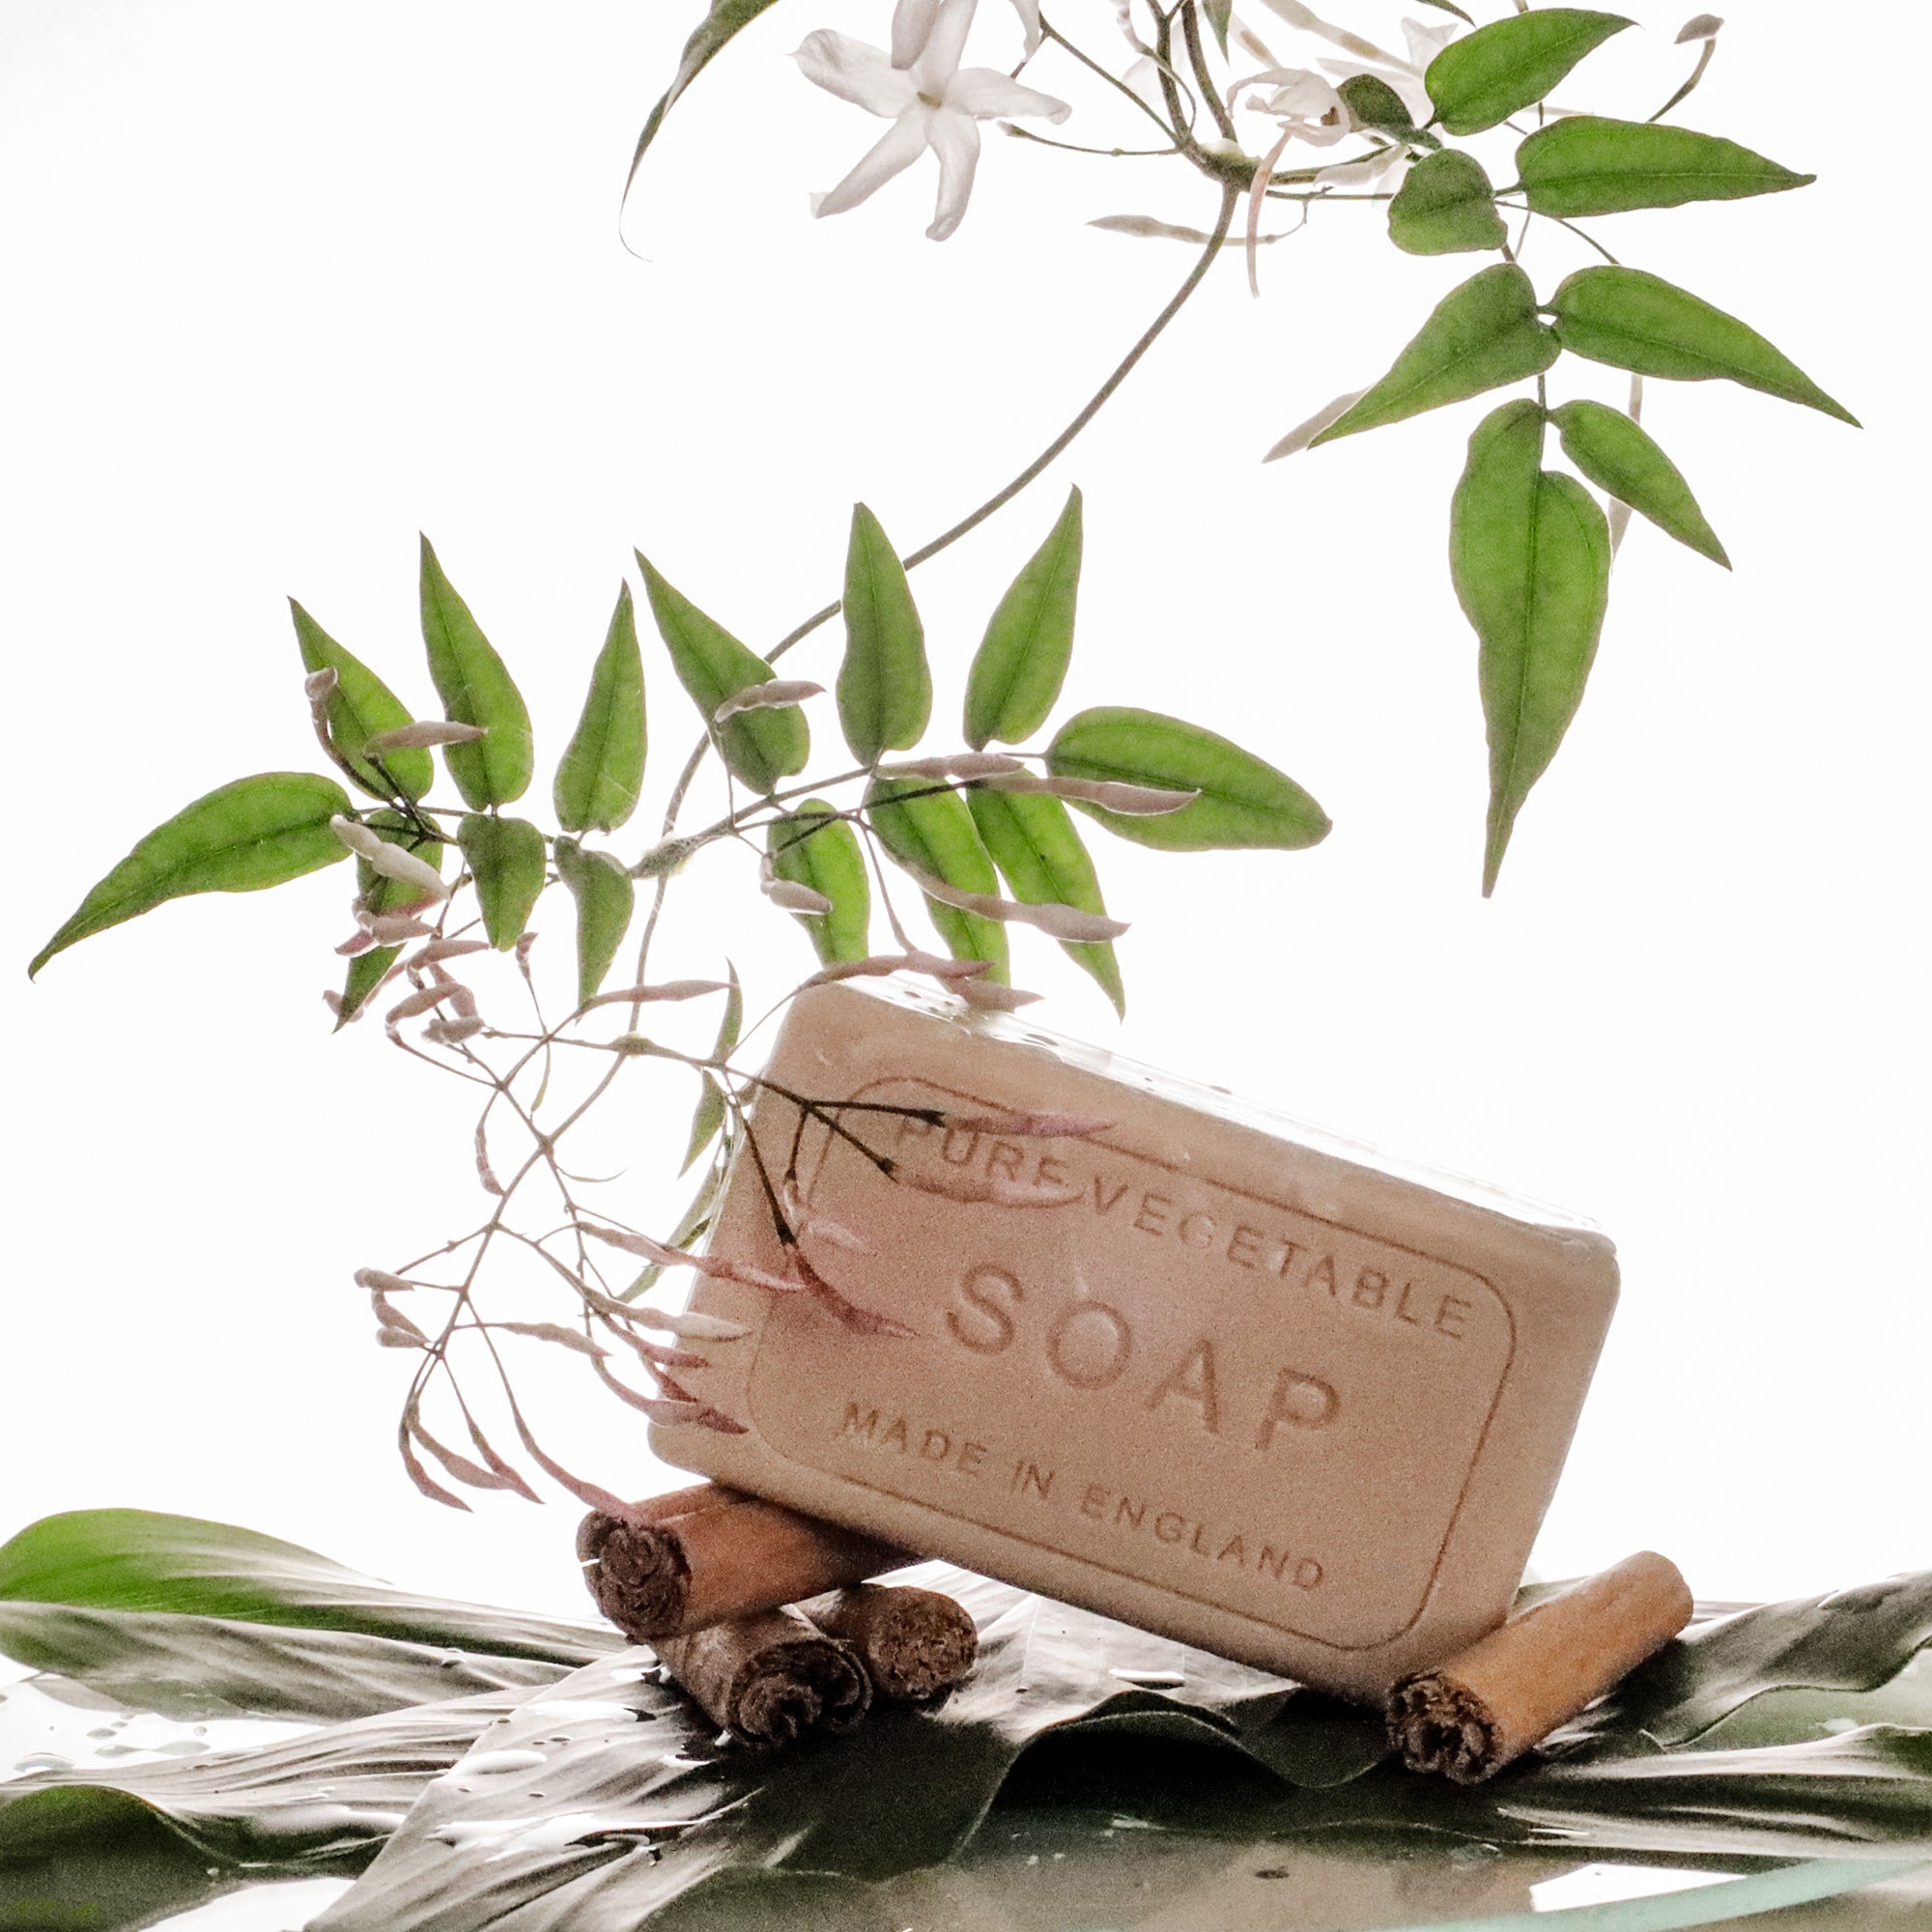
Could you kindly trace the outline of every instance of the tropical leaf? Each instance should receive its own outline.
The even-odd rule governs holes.
[[[1014,898],[1029,904],[1055,902],[1103,916],[1106,910],[1093,863],[1063,801],[1049,794],[1006,792],[977,787],[968,793],[968,805],[981,839]],[[1062,942],[1065,952],[1094,978],[1123,1018],[1125,1009],[1124,991],[1113,942]]]
[[[1533,785],[1550,762],[1581,697],[1599,639],[1607,595],[1610,546],[1605,515],[1578,483],[1541,469],[1545,412],[1532,401],[1506,404],[1483,420],[1470,440],[1467,462],[1451,505],[1451,570],[1459,600],[1480,640],[1479,679],[1490,745],[1491,791],[1483,890],[1492,893],[1517,815]]]
[[[1605,266],[1575,271],[1558,286],[1549,307],[1563,347],[1584,357],[1644,375],[1683,381],[1725,379],[1788,401],[1808,406],[1858,427],[1858,420],[1747,325],[1659,277],[1640,270]]]
[[[577,1666],[623,1646],[613,1631],[403,1592],[294,1545],[239,1527],[189,1518],[134,1510],[111,1509],[71,1512],[42,1519],[0,1547],[0,1600],[114,1610],[154,1611],[322,1630],[347,1631]]]
[[[403,949],[398,944],[372,947],[351,958],[342,990],[336,1031],[350,1022],[383,981]],[[363,823],[390,843],[396,843],[440,872],[444,849],[441,843],[420,839],[411,823],[391,808],[383,808],[364,816]],[[404,882],[377,873],[366,860],[356,858],[357,896],[371,913],[389,912],[413,901],[416,890]]]
[[[28,969],[30,980],[53,956],[79,942],[175,898],[204,892],[249,892],[277,886],[348,857],[348,849],[329,827],[330,817],[352,811],[351,800],[335,781],[309,773],[267,773],[236,781],[201,797],[150,833],[88,893],[81,904],[34,957]]]
[[[523,697],[502,661],[445,575],[426,535],[420,539],[420,597],[422,633],[432,677],[450,720],[478,726],[487,733],[482,739],[444,748],[445,761],[463,798],[473,809],[509,804],[521,797],[530,781],[533,758],[530,721]]]
[[[359,767],[355,781],[373,796],[386,799],[393,795],[362,751],[369,737],[412,723],[411,712],[381,678],[321,628],[299,603],[291,597],[290,608],[304,669],[310,673],[333,668],[337,680],[325,704],[330,742],[349,764]],[[433,759],[426,750],[401,749],[383,753],[383,765],[405,796],[419,800],[435,781]]]
[[[700,1096],[694,1113],[685,1158],[679,1172],[687,1172],[711,1144],[724,1124],[727,1110],[724,1093],[717,1080],[707,1071],[701,1077]],[[729,967],[729,990],[711,1056],[714,1061],[726,1061],[738,1043],[743,1020],[743,992],[734,967]]]
[[[1123,838],[1161,850],[1183,851],[1234,848],[1304,849],[1326,837],[1331,823],[1313,798],[1285,774],[1215,733],[1164,715],[1129,707],[1099,707],[1077,714],[1057,733],[1046,753],[1047,769],[1056,776],[1118,781],[1159,788],[1199,791],[1200,797],[1175,811],[1155,816],[1128,816],[1084,803],[1078,808]]]
[[[874,779],[866,797],[866,818],[888,852],[901,864],[965,891],[993,895],[999,891],[995,870],[968,809],[956,791],[918,779]],[[1005,982],[1009,976],[1008,937],[1002,924],[927,897],[925,903],[932,922],[954,957],[989,960],[989,977]]]
[[[718,708],[743,688],[773,678],[772,667],[676,591],[639,552],[637,555],[653,613],[679,678],[696,704],[707,729],[732,774],[761,793],[774,791],[780,779],[802,771],[810,754],[810,731],[803,713],[796,705],[753,709],[733,715],[721,726],[714,721]]]
[[[622,583],[604,643],[597,658],[581,718],[555,775],[553,797],[559,824],[566,831],[613,830],[627,821],[638,804],[647,748],[645,702],[641,662],[630,585]]]
[[[931,684],[921,621],[898,555],[872,512],[862,502],[853,511],[841,610],[846,629],[846,648],[837,681],[837,699],[846,742],[862,765],[872,766],[886,749],[906,750],[917,744],[930,717]]]
[[[1556,332],[1539,319],[1534,287],[1522,270],[1512,263],[1486,268],[1444,298],[1388,372],[1340,417],[1312,440],[1312,447],[1542,374],[1555,361],[1560,348]]]
[[[1683,476],[1654,440],[1629,414],[1594,401],[1577,400],[1548,412],[1549,419],[1559,430],[1564,453],[1588,479],[1683,543],[1725,568],[1731,567],[1726,553],[1703,515]]]
[[[865,858],[853,828],[825,801],[808,799],[794,811],[774,820],[767,828],[767,848],[776,877],[806,886],[831,901],[831,910],[821,915],[796,915],[823,963],[866,958],[869,952],[870,891]]]
[[[1448,149],[1426,156],[1407,172],[1390,203],[1388,216],[1390,241],[1410,254],[1429,255],[1500,248],[1507,240],[1507,227],[1494,205],[1492,185],[1479,162],[1463,151]]]
[[[1539,8],[1486,25],[1441,48],[1425,72],[1424,83],[1441,124],[1457,136],[1475,134],[1499,124],[1520,109],[1540,101],[1593,49],[1633,22],[1620,15],[1569,8]]]
[[[1577,114],[1562,118],[1529,135],[1517,149],[1518,178],[1531,210],[1550,216],[1573,217],[1684,205],[1695,201],[1735,199],[1804,186],[1816,176],[1795,173],[1731,141],[1673,127]]]
[[[628,929],[635,907],[635,884],[620,861],[608,852],[584,849],[575,839],[559,838],[554,847],[558,872],[575,902],[577,915],[578,1001],[582,1006],[600,990]]]
[[[487,936],[497,949],[508,951],[526,929],[529,915],[547,881],[547,857],[544,837],[535,825],[524,819],[472,812],[462,819],[457,838],[473,878]]]
[[[716,0],[685,43],[669,88],[651,109],[638,140],[625,184],[627,197],[645,154],[656,137],[668,114],[701,70],[746,26],[773,4],[775,0]]]
[[[977,752],[992,741],[1021,743],[1042,724],[1058,697],[1070,660],[1083,548],[1083,509],[1080,492],[1075,488],[1046,539],[1018,574],[996,609],[969,670],[964,709],[966,742]]]

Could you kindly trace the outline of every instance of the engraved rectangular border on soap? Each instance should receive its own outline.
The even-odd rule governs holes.
[[[1094,1375],[1057,1378],[1064,1386],[1043,1390],[980,1373],[986,1363],[949,1355],[951,1382],[978,1383],[965,1430],[954,1408],[909,1416],[893,1399],[893,1350],[935,1347],[938,1341],[863,1341],[800,1309],[773,1308],[747,1372],[750,1416],[763,1440],[787,1462],[975,1523],[1010,1540],[1337,1650],[1372,1650],[1400,1638],[1422,1618],[1509,1378],[1518,1341],[1510,1300],[1471,1268],[1098,1137],[1094,1140],[1022,1144],[989,1137],[986,1160],[1049,1162],[1063,1175],[1080,1171],[1086,1212],[1102,1218],[1127,1197],[1144,1201],[1133,1227],[1147,1237],[1148,1201],[1180,1211],[1168,1217],[1173,1249],[1220,1268],[1221,1284],[1182,1313],[1203,1329],[1192,1392],[1175,1381],[1176,1368],[1154,1385],[1158,1404],[1202,1409],[1202,1380],[1214,1405],[1208,1435],[1238,1373],[1226,1323],[1242,1293],[1277,1283],[1293,1303],[1277,1300],[1247,1313],[1272,1320],[1269,1343],[1326,1341],[1329,1355],[1365,1374],[1365,1344],[1384,1373],[1380,1384],[1361,1400],[1383,1419],[1341,1437],[1310,1481],[1304,1469],[1294,1501],[1266,1539],[1262,1525],[1214,1520],[1203,1496],[1254,1485],[1254,1465],[1239,1466],[1228,1441],[1174,1440],[1175,1465],[1182,1470],[1156,1506],[1144,1492],[1129,1521],[1130,1487],[1096,1516],[1101,1470],[1092,1466],[1062,1486],[1055,1522],[1035,1535],[1018,1526],[1004,1495],[998,1512],[969,1485],[944,1485],[927,1463],[932,1443],[960,1441],[982,1452],[973,1474],[987,1473],[986,1416],[1025,1415],[1045,1397],[1061,1402],[1088,1400],[1124,1380],[1127,1362],[1092,1364]],[[1421,1325],[1406,1309],[1406,1293],[1424,1276],[1467,1289],[1457,1307],[1474,1308],[1480,1296],[1496,1314],[1484,1361],[1447,1396],[1431,1382],[1437,1357],[1415,1356],[1410,1339],[1392,1327],[1398,1312],[1412,1328]],[[1032,1233],[1040,1214],[1082,1211],[956,1205],[884,1179],[848,1152],[838,1181],[894,1190],[877,1198],[922,1217],[954,1217],[960,1232],[953,1238],[996,1267],[1001,1256],[988,1216],[1026,1215]],[[890,1299],[904,1284],[888,1256],[872,1262],[841,1255],[840,1277],[862,1300],[895,1315],[940,1315],[947,1288],[916,1283],[917,1311]],[[1408,1453],[1409,1476],[1384,1496],[1389,1520],[1371,1524],[1336,1520],[1343,1491],[1358,1505],[1363,1467],[1386,1465],[1388,1441],[1396,1436]],[[864,1083],[848,1098],[891,1097],[959,1111],[998,1111],[1002,1103],[917,1077],[893,1075]],[[1175,1272],[1151,1274],[1138,1264],[1130,1285],[1109,1291],[1134,1305],[1113,1315],[1124,1327],[1173,1321],[1176,1307],[1147,1310],[1147,1296],[1175,1293]],[[897,1429],[898,1461],[856,1447],[839,1452],[837,1419],[849,1403],[854,1418],[874,1417],[873,1436]],[[1147,1395],[1137,1376],[1106,1416],[1094,1412],[1087,1434],[1105,1440],[1110,1429],[1148,1428],[1147,1414],[1121,1412]],[[1306,1613],[1321,1579],[1339,1577],[1337,1547],[1370,1570],[1356,1575],[1318,1617]],[[1283,1526],[1315,1521],[1328,1564],[1309,1553],[1309,1539]],[[1388,1351],[1376,1346],[1384,1328],[1397,1337],[1397,1376],[1387,1377]],[[1122,1171],[1158,1177],[1163,1195],[1120,1179]],[[1119,1539],[1094,1533],[1127,1523],[1131,1560],[1122,1560]],[[1330,1305],[1304,1301],[1324,1267]],[[1413,1551],[1395,1577],[1387,1568],[1389,1550]],[[1284,1251],[1279,1268],[1264,1269],[1265,1241]],[[813,1199],[825,1174],[829,1141],[810,1183]],[[1130,1223],[1107,1223],[1108,1238],[1131,1239]],[[1264,1418],[1254,1449],[1271,1448],[1274,1431]],[[1244,1254],[1230,1253],[1215,1230],[1228,1228]],[[1101,1163],[1112,1163],[1111,1196],[1102,1196]],[[1043,1281],[1041,1307],[1049,1306],[1061,1284]],[[1376,1299],[1348,1300],[1374,1280]],[[1063,1295],[1063,1313],[1094,1298]],[[1069,1465],[1058,1455],[1049,1483]],[[1230,1435],[1239,1438],[1254,1427],[1251,1419]],[[1026,1433],[1009,1427],[1005,1448]],[[1012,1461],[1016,1476],[1027,1460],[1022,1450]],[[1254,1129],[1235,1127],[1244,1142]]]

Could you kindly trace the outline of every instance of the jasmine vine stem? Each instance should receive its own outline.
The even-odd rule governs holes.
[[[1181,26],[1190,63],[1216,126],[1223,138],[1231,143],[1236,141],[1236,131],[1230,112],[1214,84],[1207,63],[1199,26],[1198,8],[1190,0],[1181,7]]]
[[[1110,72],[1065,37],[1042,17],[1040,24],[1042,38],[1060,46],[1090,71],[1128,99],[1166,134],[1173,138],[1176,131],[1145,99],[1117,76]]]

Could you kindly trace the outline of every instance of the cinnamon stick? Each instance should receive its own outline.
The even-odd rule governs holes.
[[[656,1647],[661,1661],[708,1716],[742,1743],[771,1747],[786,1745],[814,1730],[844,1731],[861,1721],[871,1701],[871,1686],[865,1666],[851,1647],[824,1634],[794,1608],[780,1608],[710,1626],[695,1633],[662,1639]]]
[[[863,1661],[876,1694],[895,1701],[925,1702],[952,1688],[969,1673],[978,1652],[978,1634],[972,1617],[957,1602],[940,1592],[916,1586],[863,1583],[798,1606],[819,1630],[849,1644]]]
[[[1692,1598],[1681,1575],[1667,1558],[1646,1550],[1525,1611],[1441,1665],[1405,1680],[1388,1692],[1387,1719],[1391,1744],[1411,1771],[1440,1773],[1460,1783],[1482,1782],[1569,1720],[1685,1628],[1692,1613]]]
[[[649,1520],[639,1526],[594,1511],[581,1523],[576,1544],[587,1585],[602,1613],[634,1640],[650,1642],[780,1606],[858,1581],[914,1560],[905,1552],[863,1535],[707,1482],[639,1503]]]

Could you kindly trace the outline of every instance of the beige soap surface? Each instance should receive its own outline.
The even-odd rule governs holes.
[[[653,1447],[669,1462],[896,1542],[1321,1686],[1364,1696],[1461,1647],[1502,1619],[1555,1481],[1616,1295],[1614,1250],[1588,1229],[1455,1181],[1413,1179],[1318,1134],[1005,1018],[965,1017],[947,1000],[833,985],[795,1002],[767,1073],[813,1100],[883,1102],[956,1115],[1059,1109],[1113,1122],[1092,1138],[1023,1138],[855,1109],[838,1117],[895,1174],[811,1121],[798,1138],[797,1184],[809,1213],[865,1236],[863,1251],[808,1232],[811,1261],[848,1298],[915,1329],[912,1339],[854,1332],[811,1300],[704,1278],[692,1305],[753,1327],[687,1380],[750,1430],[740,1437],[682,1427],[653,1429]],[[720,1215],[712,1251],[778,1271],[784,1261],[755,1165],[740,1152]],[[775,1182],[792,1156],[798,1110],[766,1093],[753,1127]]]

